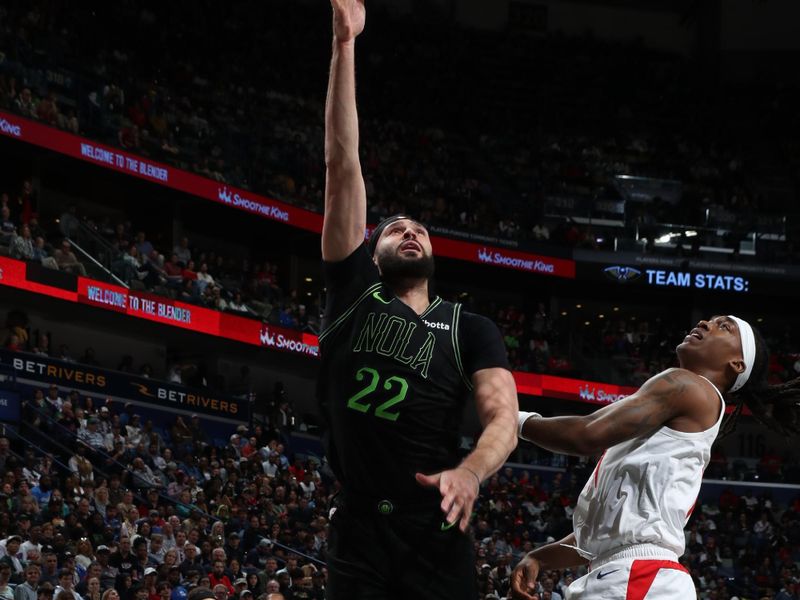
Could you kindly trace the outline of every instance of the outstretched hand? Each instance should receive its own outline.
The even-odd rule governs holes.
[[[430,475],[425,475],[421,473],[416,473],[416,480],[420,485],[438,488],[442,496],[441,509],[446,516],[445,519],[448,524],[453,525],[457,522],[461,531],[467,531],[474,503],[479,491],[479,482],[475,473],[464,467],[457,468]]]
[[[359,35],[364,29],[366,16],[364,0],[331,0],[333,11],[333,29],[335,39],[340,42],[349,42]]]
[[[533,596],[540,567],[539,561],[534,558],[526,556],[515,568],[511,576],[511,598],[514,600],[535,600],[538,596]]]

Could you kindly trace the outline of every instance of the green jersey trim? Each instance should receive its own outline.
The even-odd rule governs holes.
[[[441,298],[437,296],[425,311],[419,315],[420,318],[424,318],[426,316],[440,304],[441,304],[442,300]]]
[[[463,367],[458,339],[459,324],[462,305],[460,304],[455,304],[454,306],[452,330],[451,331],[451,338],[454,351],[457,367],[465,384],[470,391],[473,389],[473,385],[465,373]]]
[[[381,287],[382,283],[379,282],[372,285],[364,291],[360,297],[352,303],[345,312],[322,332],[320,333],[319,338],[321,343],[328,335],[342,324],[355,310],[360,303],[369,296],[375,292]]]

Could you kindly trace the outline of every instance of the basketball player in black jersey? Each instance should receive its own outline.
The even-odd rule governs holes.
[[[434,270],[431,242],[424,226],[403,214],[382,221],[365,245],[366,194],[359,161],[354,65],[355,37],[363,30],[365,18],[364,0],[332,0],[334,36],[326,113],[325,155],[327,172],[322,248],[327,298],[320,341],[322,362],[317,391],[328,426],[328,459],[343,488],[331,521],[328,558],[329,578],[327,597],[334,600],[404,598],[474,600],[477,596],[471,538],[466,531],[480,483],[502,465],[516,445],[517,396],[501,336],[491,321],[462,311],[460,306],[429,295],[428,281]],[[472,392],[483,431],[473,451],[463,459],[459,453],[459,427],[465,402]]]

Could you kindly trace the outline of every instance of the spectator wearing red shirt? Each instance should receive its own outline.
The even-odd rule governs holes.
[[[195,270],[195,264],[193,260],[189,260],[187,265],[182,271],[182,277],[184,281],[190,280],[191,281],[197,281],[197,273]],[[173,255],[173,256],[177,258],[177,255]]]
[[[218,560],[213,562],[212,572],[208,575],[211,587],[218,585],[224,585],[228,591],[229,596],[234,594],[234,589],[230,580],[225,573],[225,562]]]
[[[251,437],[245,444],[240,451],[243,458],[248,458],[248,459],[258,451],[258,445],[257,441],[255,437]]]
[[[173,253],[170,258],[170,261],[166,263],[163,268],[167,276],[167,282],[170,287],[180,287],[184,279],[183,274],[183,269],[179,262],[177,254]]]
[[[50,125],[55,126],[59,124],[59,111],[57,106],[55,94],[51,92],[47,96],[40,101],[36,108],[36,112],[39,119]]]
[[[289,466],[289,471],[295,478],[298,483],[303,482],[306,476],[306,472],[301,459],[297,458],[292,465]]]

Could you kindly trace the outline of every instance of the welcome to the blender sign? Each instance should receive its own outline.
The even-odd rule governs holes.
[[[479,262],[518,269],[533,272],[551,274],[555,274],[555,264],[539,259],[531,259],[512,256],[506,254],[500,250],[483,247],[477,250],[477,257]]]

